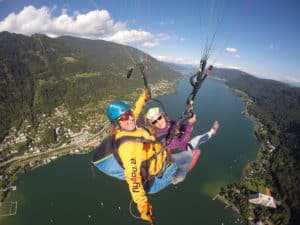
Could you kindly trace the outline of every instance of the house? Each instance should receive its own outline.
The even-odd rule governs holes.
[[[250,195],[249,202],[256,204],[262,205],[267,207],[276,208],[276,204],[274,199],[271,195],[270,189],[266,188],[266,194],[259,193],[255,193]]]

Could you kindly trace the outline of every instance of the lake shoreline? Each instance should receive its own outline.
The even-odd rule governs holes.
[[[23,157],[17,157],[13,158],[6,162],[2,162],[0,165],[0,168],[4,169],[4,174],[7,174],[8,180],[12,180],[11,181],[8,186],[12,186],[17,180],[17,174],[22,173],[26,173],[48,164],[59,158],[67,155],[78,154],[86,154],[90,152],[106,137],[110,123],[106,121],[102,126],[103,127],[100,131],[95,134],[88,140],[79,147],[78,145],[66,145],[62,147],[55,149],[49,149],[45,152],[36,153],[29,156]],[[176,92],[174,87],[177,82],[182,79],[178,79],[171,82],[170,81],[166,82],[162,81],[154,84],[150,84],[150,88],[152,93],[152,97],[154,98],[161,95],[171,94]],[[10,194],[12,190],[10,188],[6,188],[0,201],[0,206],[6,203],[9,198]]]
[[[229,89],[233,91],[236,96],[242,101],[245,108],[241,113],[245,116],[249,118],[254,124],[253,133],[256,139],[260,144],[255,160],[249,161],[244,167],[241,175],[238,181],[221,188],[220,192],[216,195],[214,199],[216,199],[223,203],[237,213],[243,217],[244,221],[250,224],[255,224],[256,219],[253,212],[253,204],[248,202],[250,195],[250,193],[244,185],[244,182],[247,182],[249,180],[253,180],[253,170],[254,164],[262,164],[262,160],[267,160],[261,156],[265,153],[267,146],[271,152],[276,148],[270,144],[270,143],[267,139],[263,139],[261,134],[263,129],[269,132],[266,128],[260,121],[260,119],[249,113],[249,106],[256,103],[250,99],[246,93],[238,89],[232,88],[225,84],[225,80],[219,79],[215,79],[223,82],[224,86]],[[263,222],[267,224],[274,224],[270,219],[266,218]],[[241,208],[241,200],[248,205],[247,210],[244,204]],[[271,154],[269,154],[267,159],[271,160]],[[264,194],[264,191],[260,191]],[[233,197],[227,197],[231,195]],[[238,196],[238,201],[236,196]]]
[[[209,93],[215,93],[205,98],[201,98],[201,105],[200,109],[196,104],[195,112],[198,116],[206,114],[205,122],[206,126],[210,126],[210,122],[218,117],[228,132],[220,133],[217,140],[210,144],[215,146],[211,152],[205,156],[207,159],[202,161],[201,165],[203,173],[194,172],[187,181],[178,186],[172,187],[166,191],[160,194],[159,198],[153,198],[153,205],[160,204],[156,208],[161,207],[160,212],[164,214],[162,210],[170,205],[163,199],[177,199],[184,204],[187,199],[192,198],[190,204],[196,205],[192,216],[190,208],[182,209],[181,213],[191,216],[190,220],[209,225],[218,224],[222,221],[226,224],[233,224],[233,222],[244,223],[235,211],[228,209],[223,209],[228,207],[219,201],[212,201],[212,197],[219,192],[220,188],[228,183],[239,179],[240,173],[249,158],[254,158],[257,147],[257,143],[252,135],[252,123],[240,113],[244,108],[240,100],[231,91],[224,87],[222,83],[208,79],[200,92]],[[119,204],[122,208],[126,208],[128,192],[123,192],[123,187],[110,182],[111,177],[101,177],[95,181],[99,184],[86,186],[87,178],[87,173],[90,173],[88,166],[92,153],[88,150],[89,154],[78,153],[79,155],[75,157],[69,156],[54,161],[48,166],[32,171],[27,174],[18,174],[18,192],[12,193],[10,199],[18,200],[21,208],[22,199],[19,194],[26,196],[31,193],[36,192],[32,197],[31,204],[24,205],[24,209],[20,208],[19,211],[23,211],[24,215],[28,215],[39,210],[38,208],[43,206],[38,204],[39,199],[47,195],[44,208],[48,210],[41,214],[38,219],[41,221],[49,220],[49,215],[48,211],[52,214],[51,218],[57,218],[61,211],[56,209],[64,206],[58,205],[60,197],[73,199],[72,195],[57,196],[57,194],[67,192],[73,185],[70,184],[71,180],[75,182],[84,185],[80,188],[74,187],[73,192],[79,194],[79,198],[75,201],[85,202],[92,205],[89,209],[84,209],[79,206],[75,207],[78,214],[85,213],[78,219],[91,215],[93,211],[101,210],[106,215],[114,212],[115,204]],[[192,90],[187,78],[176,83],[174,87],[176,94],[167,94],[158,98],[165,104],[166,109],[170,109],[170,117],[175,117],[182,112],[186,98]],[[237,123],[232,127],[242,135],[242,141],[233,143],[229,139],[234,140],[234,135],[229,132],[231,129],[232,118],[235,118]],[[106,195],[97,195],[102,192],[114,194],[114,188],[120,191],[117,203],[111,199]],[[21,219],[26,224],[27,219],[20,213],[14,217],[7,218],[8,224],[16,219]],[[221,184],[208,196],[206,190],[215,183]],[[43,175],[47,174],[55,174],[57,173],[61,174],[50,181]],[[199,218],[196,213],[199,209],[204,210],[205,215]],[[220,167],[210,171],[212,161]],[[164,223],[167,224],[183,224],[175,218],[172,223]],[[202,127],[195,126],[195,133],[201,132]],[[223,151],[218,151],[226,146],[233,151]],[[247,151],[242,151],[242,146],[247,143]],[[187,193],[181,191],[191,189],[191,196]],[[50,182],[55,186],[47,191]],[[162,221],[169,221],[169,218],[160,217]],[[127,219],[125,223],[130,224],[126,211],[125,216]],[[214,152],[218,152],[220,157],[215,158]],[[99,206],[100,202],[105,202],[105,207]],[[65,181],[64,177],[70,177],[70,182]],[[123,216],[117,216],[115,220],[121,220]],[[85,192],[89,187],[89,194],[80,194]],[[239,163],[233,162],[233,159],[238,159]],[[215,214],[219,218],[210,218]],[[247,157],[240,157],[240,154],[247,155]],[[199,194],[199,186],[201,188],[200,192],[205,195]],[[137,94],[141,92],[140,88],[136,93]],[[220,172],[214,172],[221,168]],[[112,221],[108,217],[106,221]],[[192,180],[193,186],[189,185]],[[221,90],[216,92],[213,91],[219,89]],[[229,103],[224,105],[219,103]],[[79,224],[76,219],[75,224]],[[66,166],[70,169],[65,170]],[[54,208],[52,202],[56,205]],[[181,194],[177,193],[179,190]],[[95,200],[95,193],[97,196]]]
[[[66,150],[62,150],[59,152],[55,152],[57,156],[57,158],[56,159],[60,157],[72,154],[86,154],[90,152],[95,148],[93,147],[87,148],[84,150],[77,152],[70,153],[70,148],[74,148],[72,149],[78,148],[78,146],[70,146],[65,149]],[[246,94],[238,90],[235,90],[225,85],[224,81],[223,83],[226,88],[233,90],[234,94],[238,96],[245,106],[247,111],[247,105],[249,104],[253,104],[253,103],[250,99],[246,97]],[[227,199],[223,198],[220,194],[218,194],[215,199],[219,200],[227,206],[229,206],[234,211],[239,214],[241,214],[240,210]],[[96,139],[97,139],[98,143],[106,136],[107,132],[107,128],[109,125],[109,123],[103,124],[104,128],[100,131],[101,135],[99,134],[93,138],[90,142],[94,144],[94,139]],[[178,80],[169,84],[168,88],[158,94],[158,95],[162,95],[174,93],[175,91],[175,85],[178,81]],[[246,110],[240,113],[242,113],[253,121],[255,125],[255,127],[259,127],[259,121],[251,115],[248,114]],[[52,162],[49,162],[45,164],[37,164],[31,168],[27,171],[22,171],[25,172],[29,172],[35,169]],[[157,85],[151,86],[151,90],[156,92],[157,94],[157,89],[159,89],[159,85],[155,84]],[[8,194],[3,202],[4,202],[9,199],[9,192]],[[245,164],[243,171],[248,167],[248,163],[246,166]],[[28,161],[23,161],[24,164],[28,163]],[[89,145],[89,143],[85,144]],[[245,174],[244,172],[241,174]],[[254,132],[255,134],[255,129]]]

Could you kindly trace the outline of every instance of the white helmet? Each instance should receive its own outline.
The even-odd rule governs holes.
[[[155,116],[162,113],[161,109],[158,107],[153,107],[149,109],[148,110],[146,114],[146,118],[150,120]]]

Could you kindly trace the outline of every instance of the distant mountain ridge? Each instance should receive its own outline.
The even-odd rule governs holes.
[[[184,64],[179,64],[168,62],[166,62],[164,63],[172,69],[180,73],[185,76],[192,75],[196,73],[198,69],[197,66]]]
[[[296,82],[285,80],[283,82],[291,86],[292,87],[300,87],[300,82]]]
[[[34,123],[36,115],[43,113],[50,113],[53,108],[64,103],[69,109],[74,109],[83,105],[103,98],[107,98],[109,95],[122,96],[134,91],[138,87],[142,87],[142,83],[140,75],[134,75],[129,83],[125,75],[129,68],[143,59],[143,52],[127,46],[101,40],[91,40],[72,37],[68,37],[50,38],[44,35],[36,34],[30,37],[22,35],[6,32],[0,32],[0,108],[1,112],[0,117],[0,141],[6,135],[8,130],[13,126],[18,127],[26,118]],[[179,78],[180,74],[172,70],[166,65],[147,55],[147,73],[149,78],[149,82],[156,82],[159,80],[173,80]]]

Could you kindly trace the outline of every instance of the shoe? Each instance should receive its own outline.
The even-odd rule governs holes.
[[[178,178],[175,176],[173,176],[172,179],[172,184],[175,185],[185,180],[183,179],[185,178]]]
[[[217,131],[219,127],[219,125],[218,121],[215,121],[211,129],[212,135],[216,135]]]

